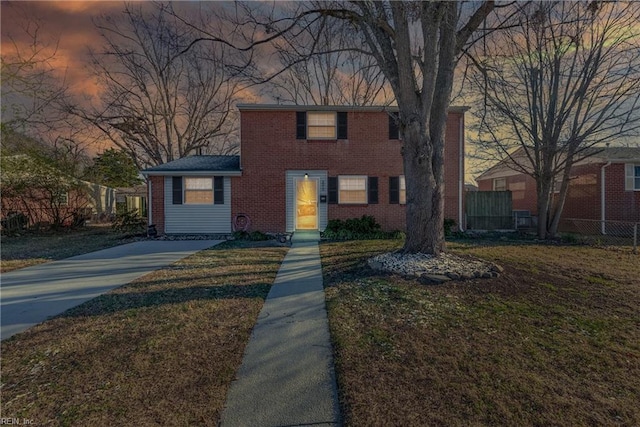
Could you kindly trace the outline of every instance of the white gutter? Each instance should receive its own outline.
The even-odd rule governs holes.
[[[464,142],[464,114],[462,114],[460,119],[459,130],[460,135],[459,138],[459,182],[458,207],[459,215],[458,219],[459,231],[464,232],[463,221],[464,216],[463,207],[464,185]]]
[[[606,184],[605,168],[609,166],[613,162],[609,161],[604,165],[602,166],[601,171],[601,234],[606,235],[605,219],[606,221],[606,209],[605,204],[606,200],[606,196],[605,192]]]

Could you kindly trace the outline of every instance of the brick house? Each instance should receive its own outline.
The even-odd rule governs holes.
[[[610,147],[594,149],[595,154],[575,164],[572,169],[567,197],[561,218],[572,218],[593,220],[640,221],[640,148]],[[476,179],[480,191],[512,191],[513,210],[526,210],[536,216],[537,210],[536,181],[530,176],[510,168],[506,162],[501,162],[486,171]]]
[[[233,224],[250,220],[250,229],[266,232],[291,232],[301,229],[323,230],[330,219],[345,219],[371,215],[387,230],[403,230],[405,226],[405,188],[401,150],[402,146],[395,118],[398,110],[386,107],[250,105],[238,105],[241,117],[241,156],[191,156],[142,171],[148,177],[150,209],[149,222],[155,224],[159,233],[229,233]],[[464,227],[464,107],[450,108],[446,130],[445,165],[445,217]]]

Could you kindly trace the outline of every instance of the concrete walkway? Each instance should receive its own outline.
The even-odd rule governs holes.
[[[319,426],[330,426],[341,425],[325,301],[318,244],[319,233],[297,232],[292,237],[292,246],[285,258],[259,316],[244,354],[243,362],[229,391],[221,422],[222,427],[239,426],[259,426],[263,427],[308,425]]]
[[[213,246],[220,242],[215,240],[198,240],[194,241],[140,241],[49,263],[34,266],[2,274],[0,278],[0,303],[1,307],[0,322],[0,339],[6,339],[33,326],[112,289],[128,283],[150,272],[166,266],[193,253]]]

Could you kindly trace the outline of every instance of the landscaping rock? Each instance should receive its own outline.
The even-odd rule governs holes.
[[[451,280],[449,277],[443,275],[429,274],[425,273],[420,276],[420,282],[424,284],[439,284],[447,282]]]
[[[469,257],[462,257],[447,253],[436,257],[426,254],[405,254],[398,251],[379,255],[368,260],[368,264],[372,269],[396,274],[411,279],[417,278],[423,283],[443,283],[450,280],[470,280],[476,278],[491,278],[491,272],[496,271],[496,266],[491,263]]]

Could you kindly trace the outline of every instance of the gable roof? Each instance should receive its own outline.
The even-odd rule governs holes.
[[[640,162],[640,147],[592,147],[585,150],[585,154],[593,153],[573,165],[578,165],[598,163],[605,163],[610,161],[615,163],[628,162]],[[476,181],[493,178],[499,178],[509,176],[518,175],[523,173],[519,170],[514,169],[510,159],[504,159],[488,169],[476,178]],[[523,148],[519,148],[511,155],[519,161],[525,161],[524,152]]]
[[[143,175],[174,175],[178,173],[182,175],[206,175],[214,172],[219,175],[237,176],[241,175],[240,160],[240,156],[234,155],[196,155],[181,158],[161,165],[148,168],[142,171]]]

